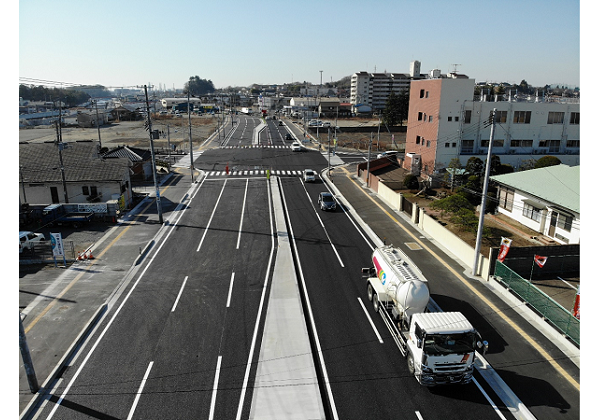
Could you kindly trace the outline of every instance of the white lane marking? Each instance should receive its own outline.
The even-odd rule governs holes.
[[[127,420],[131,420],[133,416],[138,403],[144,388],[149,375],[154,363],[155,362],[151,361],[142,380],[142,381],[138,390],[132,406],[128,415]]]
[[[506,419],[500,411],[493,401],[485,391],[474,377],[473,376],[473,381],[493,408],[500,418],[506,420]]]
[[[377,337],[380,343],[383,343],[383,341],[371,317],[370,317],[368,312],[361,298],[359,297],[357,298],[369,322]]]
[[[226,307],[229,308],[231,299],[233,286],[235,274],[235,272],[232,272],[231,278],[230,280],[230,284],[227,301]]]
[[[238,407],[238,411],[236,416],[236,420],[240,420],[241,418],[246,391],[249,377],[258,334],[259,323],[261,318],[265,300],[268,281],[271,269],[275,247],[275,240],[276,232],[273,224],[272,203],[271,193],[269,191],[269,182],[267,179],[268,201],[268,206],[270,218],[271,234],[271,250],[268,263],[262,290],[258,313],[256,319],[251,345],[248,357],[244,379],[242,386],[240,400]]]
[[[415,414],[419,420],[424,420],[424,419],[420,412],[419,411],[415,411]]]
[[[222,196],[224,190],[227,183],[227,179],[226,178],[216,203],[213,209],[213,211],[206,227],[205,228],[203,235],[197,249],[197,253],[199,251],[205,238],[208,231],[213,218],[218,207],[219,202]]]
[[[215,377],[214,381],[210,407],[209,420],[211,420],[214,418],[214,414],[218,385],[219,378],[222,358],[222,356],[219,356],[217,362]]]
[[[182,211],[179,214],[171,229],[169,229],[164,239],[140,275],[127,294],[98,338],[87,354],[79,368],[65,389],[63,393],[53,408],[47,419],[51,419],[70,390],[70,389],[80,374],[102,339],[120,312],[139,283],[170,236],[174,231],[179,221],[189,207],[184,207]],[[204,178],[190,200],[190,203],[204,183]]]
[[[188,279],[188,276],[186,276],[183,282],[177,297],[172,308],[171,312],[174,312],[181,296],[185,286]]]
[[[236,249],[239,249],[241,237],[243,222],[244,213],[245,209],[247,193],[248,189],[248,179],[246,179],[246,185],[244,194],[242,210],[241,212],[239,228],[238,233],[238,238],[237,242]]]

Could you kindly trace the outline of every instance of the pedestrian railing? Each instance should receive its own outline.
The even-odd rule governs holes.
[[[529,281],[523,278],[500,261],[496,261],[494,275],[495,279],[512,291],[528,304],[555,327],[579,346],[580,344],[580,320],[575,317],[567,310]]]

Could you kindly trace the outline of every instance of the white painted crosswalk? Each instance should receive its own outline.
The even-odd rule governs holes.
[[[205,171],[206,177],[228,177],[251,176],[260,176],[267,177],[267,170],[261,169],[259,170],[230,170],[228,174],[226,171]],[[271,170],[269,175],[284,176],[302,176],[302,170]]]
[[[219,148],[224,149],[237,149],[241,148],[248,149],[263,149],[267,148],[272,149],[288,149],[291,147],[287,145],[270,145],[254,144],[252,145],[232,145],[222,146]]]

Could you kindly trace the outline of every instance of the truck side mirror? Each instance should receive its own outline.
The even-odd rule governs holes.
[[[487,352],[489,347],[489,343],[488,342],[484,340],[485,341],[477,341],[477,347],[482,351],[484,357]]]
[[[417,338],[417,346],[418,348],[422,348],[423,344],[423,340],[421,338]]]

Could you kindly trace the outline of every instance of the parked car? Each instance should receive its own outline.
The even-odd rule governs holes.
[[[293,138],[291,134],[289,133],[287,133],[285,137],[286,140],[293,140]]]
[[[31,251],[35,244],[36,243],[45,241],[45,236],[41,233],[36,233],[29,231],[19,231],[19,253],[26,251]]]
[[[278,125],[280,126],[284,126],[284,125],[283,121],[280,120]]]
[[[316,175],[314,171],[310,169],[305,169],[303,173],[303,176],[304,182],[315,182],[316,178]]]
[[[396,151],[385,151],[377,155],[378,160],[379,159],[385,157],[389,157],[396,156],[398,152]]]
[[[291,146],[291,150],[294,152],[298,151],[298,152],[302,151],[302,146],[297,142],[293,142]]]
[[[320,209],[325,211],[328,210],[336,210],[337,205],[335,199],[331,193],[327,192],[321,192],[318,198],[318,202]]]

